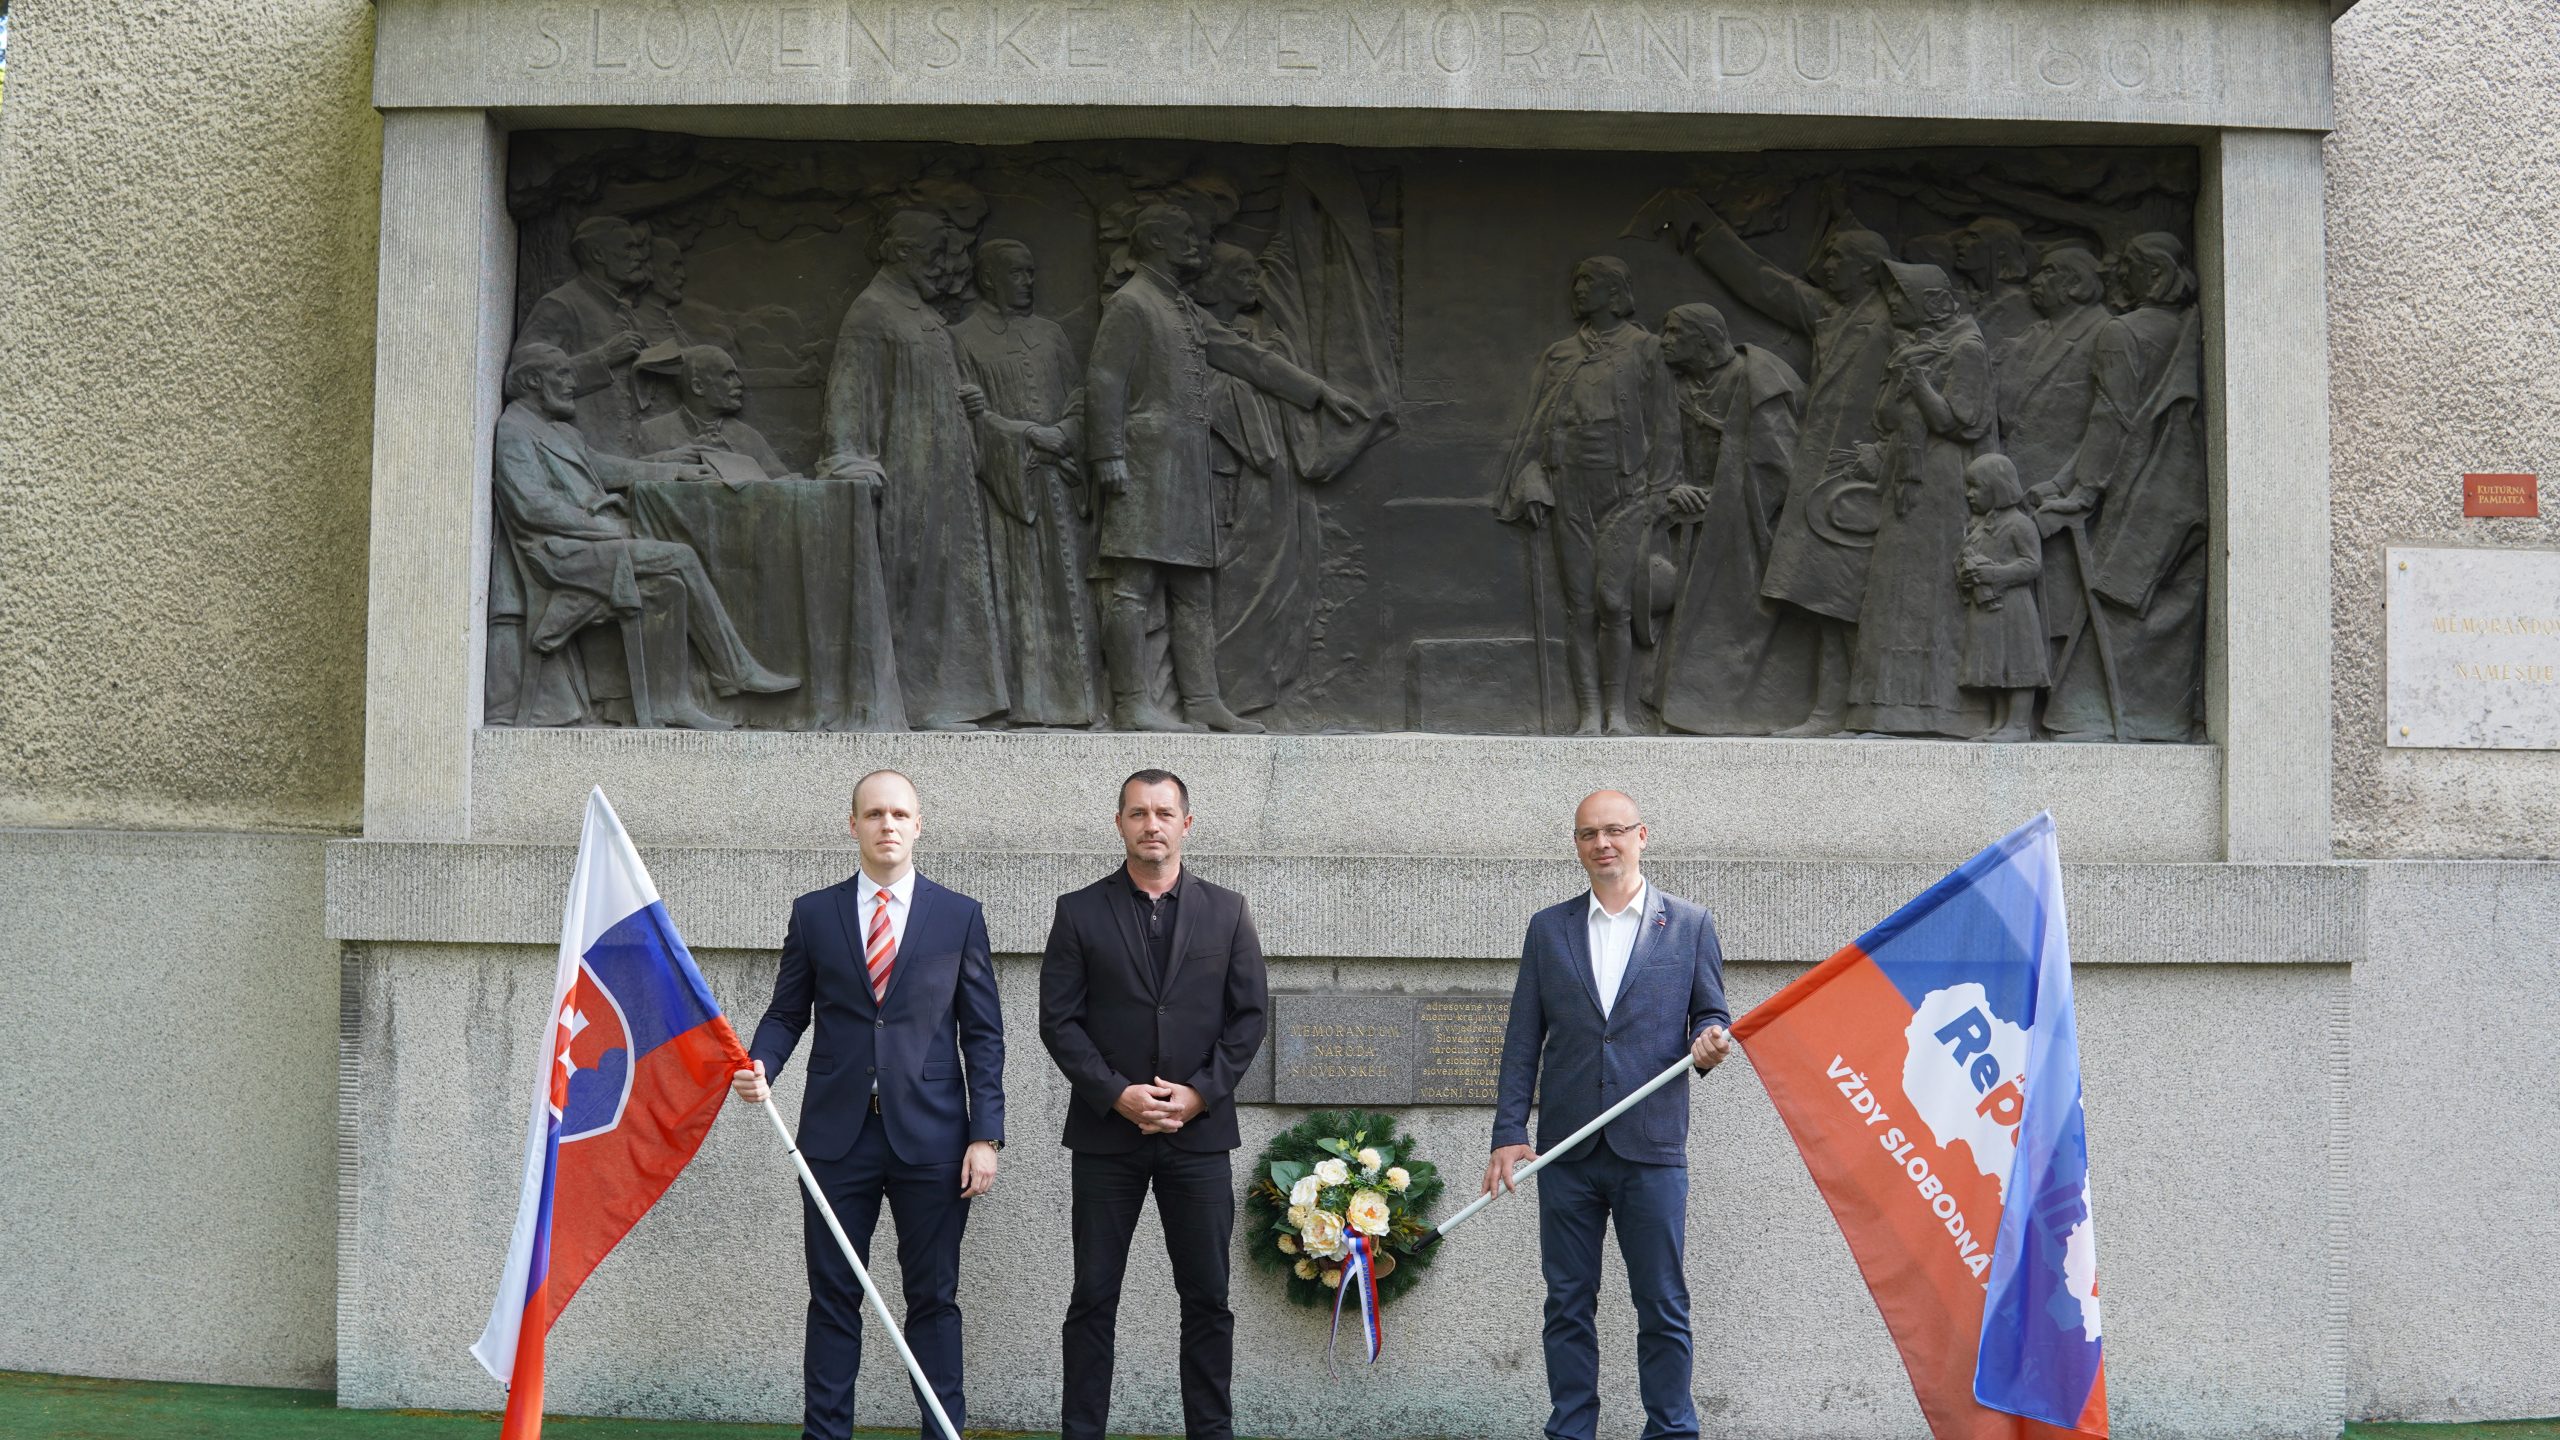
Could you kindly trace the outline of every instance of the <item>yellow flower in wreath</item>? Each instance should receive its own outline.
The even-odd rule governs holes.
[[[1410,1173],[1400,1166],[1387,1169],[1384,1179],[1389,1189],[1400,1193],[1407,1190],[1411,1182]]]
[[[1387,1232],[1391,1216],[1389,1204],[1385,1196],[1375,1190],[1360,1190],[1353,1195],[1346,1208],[1346,1220],[1351,1228],[1371,1237],[1382,1236]]]
[[[1277,1242],[1278,1247],[1283,1253],[1294,1254],[1299,1252],[1300,1246],[1295,1236],[1285,1234],[1278,1237]]]
[[[1303,1280],[1312,1280],[1316,1278],[1318,1273],[1317,1268],[1313,1262],[1302,1258],[1295,1263],[1294,1272],[1297,1277]]]
[[[1339,1269],[1328,1269],[1323,1272],[1322,1281],[1329,1288],[1339,1288],[1342,1281],[1343,1272]]]

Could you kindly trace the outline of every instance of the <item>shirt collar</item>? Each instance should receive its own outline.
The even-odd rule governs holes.
[[[1623,920],[1630,917],[1640,917],[1649,909],[1650,893],[1649,881],[1640,878],[1639,890],[1625,911],[1616,916],[1610,916],[1597,897],[1596,890],[1587,892],[1587,919],[1609,921]]]
[[[1165,893],[1165,899],[1178,901],[1184,897],[1190,880],[1190,872],[1187,865],[1178,870],[1174,884]],[[1143,902],[1151,902],[1154,898],[1136,882],[1134,875],[1124,862],[1121,874],[1124,883],[1134,897]]]
[[[917,877],[916,871],[911,864],[900,878],[886,887],[890,891],[893,905],[902,908],[910,907]],[[861,888],[861,899],[874,900],[882,887],[866,873],[857,869],[856,879]]]

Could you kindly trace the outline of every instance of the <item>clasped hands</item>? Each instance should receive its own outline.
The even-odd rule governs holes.
[[[1114,1103],[1114,1109],[1146,1134],[1174,1133],[1205,1109],[1205,1101],[1193,1087],[1167,1081],[1159,1076],[1150,1083],[1128,1085]]]

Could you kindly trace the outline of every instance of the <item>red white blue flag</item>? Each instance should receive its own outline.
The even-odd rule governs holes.
[[[591,791],[565,913],[557,972],[541,1048],[549,1061],[532,1106],[519,1206],[502,1277],[487,1326],[471,1352],[508,1390],[501,1440],[533,1440],[541,1431],[544,1335],[585,1279],[663,1193],[698,1150],[726,1095],[733,1071],[750,1063],[676,931],[624,829],[600,789]]]
[[[1849,946],[1744,1016],[1733,1027],[1836,1217],[1898,1347],[1935,1440],[2005,1440],[2107,1432],[2100,1317],[2080,1072],[2058,851],[2049,814],[2040,816],[1974,857]]]

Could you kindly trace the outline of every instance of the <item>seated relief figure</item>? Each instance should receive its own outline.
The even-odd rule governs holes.
[[[988,542],[1009,663],[1012,725],[1082,727],[1100,720],[1097,623],[1087,579],[1090,565],[1078,512],[1090,509],[1083,476],[1084,394],[1080,361],[1061,327],[1034,312],[1036,265],[1028,245],[996,238],[979,246],[973,307],[951,330],[966,379],[984,399],[975,417],[980,478],[987,495]]]
[[[638,438],[647,458],[706,463],[726,479],[756,478],[773,479],[797,478],[758,429],[741,418],[747,392],[743,375],[729,352],[715,346],[697,345],[684,348],[668,366],[676,379],[677,408],[661,411],[642,423]],[[721,454],[751,460],[760,474],[749,478],[733,473],[716,457]]]
[[[493,456],[493,496],[501,534],[521,572],[526,603],[528,664],[550,672],[529,685],[518,719],[531,724],[569,724],[585,714],[568,642],[589,626],[618,622],[644,642],[624,645],[636,712],[650,721],[692,728],[727,728],[690,700],[690,653],[699,651],[715,694],[772,693],[796,689],[799,678],[769,670],[750,654],[691,546],[638,536],[623,491],[636,482],[711,479],[706,465],[631,460],[593,448],[571,422],[578,412],[578,363],[556,346],[538,342],[519,346],[504,377],[505,408],[497,424]]]
[[[1677,484],[1681,460],[1680,415],[1659,340],[1631,318],[1635,305],[1631,276],[1622,260],[1600,255],[1577,264],[1570,284],[1577,331],[1548,348],[1536,366],[1525,418],[1504,461],[1496,508],[1498,519],[1528,526],[1535,538],[1532,564],[1552,564],[1561,582],[1564,632],[1579,734],[1632,734],[1629,687],[1634,638],[1632,607],[1637,568],[1647,563],[1648,544]]]

